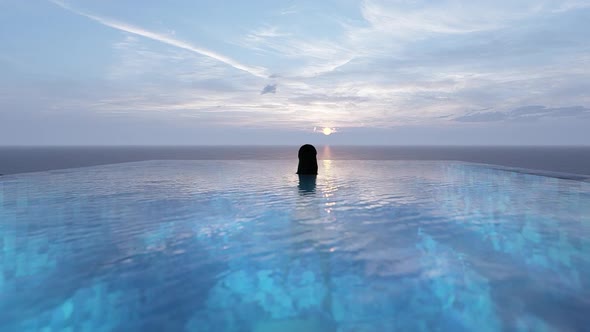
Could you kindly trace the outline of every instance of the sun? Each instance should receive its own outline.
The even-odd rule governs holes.
[[[335,131],[331,128],[325,127],[324,129],[323,127],[322,133],[327,136],[332,134]]]

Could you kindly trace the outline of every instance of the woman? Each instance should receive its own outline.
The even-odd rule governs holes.
[[[298,155],[299,163],[297,171],[297,174],[302,175],[318,175],[317,152],[315,147],[309,144],[304,144],[299,150]]]

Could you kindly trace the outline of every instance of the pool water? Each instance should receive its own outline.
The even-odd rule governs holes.
[[[321,160],[318,179],[294,175],[296,161],[151,161],[0,177],[0,331],[250,331],[254,332],[333,331],[581,331],[590,329],[590,183],[511,171],[459,162]]]

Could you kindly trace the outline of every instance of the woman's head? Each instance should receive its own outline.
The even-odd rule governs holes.
[[[306,144],[300,147],[298,154],[299,162],[297,174],[304,175],[317,175],[318,168],[317,161],[317,157],[316,159],[317,153],[315,147],[309,144]]]

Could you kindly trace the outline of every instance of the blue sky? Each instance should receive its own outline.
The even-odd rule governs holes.
[[[282,1],[28,0],[0,0],[0,145],[43,144],[295,144],[306,142],[321,144],[524,144],[590,144],[590,0],[500,1],[341,0],[313,1]],[[328,137],[321,132],[328,127],[334,132]]]

